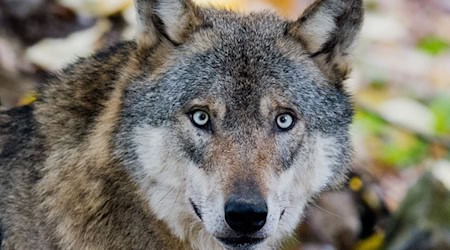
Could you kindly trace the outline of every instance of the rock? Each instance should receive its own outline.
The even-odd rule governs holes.
[[[388,224],[384,249],[401,250],[439,250],[450,249],[450,190],[432,173],[425,173],[422,177],[410,190],[407,195],[400,208],[391,219]],[[448,174],[448,170],[444,173]]]

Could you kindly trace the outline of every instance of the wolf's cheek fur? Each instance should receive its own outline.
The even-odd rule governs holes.
[[[221,193],[214,178],[207,177],[205,173],[189,159],[183,156],[176,139],[168,128],[155,128],[148,125],[144,125],[134,128],[133,139],[138,162],[142,166],[141,170],[133,174],[153,211],[159,220],[163,220],[181,240],[189,240],[195,249],[222,249],[219,244],[205,228],[206,227],[216,231],[216,225],[222,225],[216,216],[219,211],[223,210],[223,198],[219,195],[208,195],[212,189],[214,194]],[[203,217],[205,226],[195,214],[189,199],[191,199],[198,205]],[[211,204],[207,207],[203,207],[202,204]]]
[[[187,214],[188,207],[185,200],[183,191],[185,187],[185,183],[183,169],[189,167],[190,162],[183,159],[172,149],[176,149],[176,145],[170,145],[171,139],[166,137],[171,136],[167,129],[159,128],[154,128],[148,125],[143,125],[134,129],[134,133],[133,140],[138,161],[142,168],[137,172],[133,174],[138,183],[142,191],[147,198],[150,206],[158,219],[166,221],[168,225],[176,235],[183,239],[185,238],[185,228],[179,227],[180,223]]]
[[[285,211],[279,222],[277,230],[271,240],[275,243],[287,235],[292,234],[302,217],[306,204],[316,195],[329,184],[333,173],[333,166],[336,161],[337,153],[335,149],[336,145],[336,139],[332,137],[317,136],[312,138],[305,138],[304,144],[305,146],[294,160],[292,167],[281,174],[277,182],[277,186],[272,190],[277,193],[270,198],[277,200],[274,202],[277,206],[275,209],[279,207]]]

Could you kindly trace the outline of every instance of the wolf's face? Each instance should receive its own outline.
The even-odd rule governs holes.
[[[163,62],[152,71],[146,72],[128,87],[124,95],[123,115],[118,136],[119,152],[132,176],[136,179],[156,216],[167,223],[174,233],[184,240],[190,240],[194,247],[210,247],[219,242],[227,248],[248,249],[274,244],[294,230],[301,218],[305,205],[322,190],[340,183],[349,165],[351,154],[348,135],[352,114],[351,102],[340,85],[348,70],[347,53],[359,28],[362,16],[361,1],[328,1],[324,0],[311,6],[298,22],[290,23],[267,13],[244,16],[223,11],[200,10],[188,2],[164,1],[150,4],[139,2],[141,21],[145,27],[141,37],[141,46],[162,51]],[[154,12],[165,26],[157,28],[155,23],[148,24],[144,10]],[[145,37],[146,30],[152,28],[161,34],[161,42]]]

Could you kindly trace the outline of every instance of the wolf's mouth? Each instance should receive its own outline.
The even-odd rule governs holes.
[[[250,247],[250,246],[258,244],[265,240],[263,239],[265,238],[256,238],[244,237],[241,237],[237,238],[218,238],[219,242],[220,241],[224,244],[230,247],[237,248]]]

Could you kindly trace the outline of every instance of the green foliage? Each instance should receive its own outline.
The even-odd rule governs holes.
[[[450,45],[449,42],[436,36],[428,36],[430,37],[426,37],[420,41],[419,40],[418,47],[418,48],[427,53],[435,56],[440,54],[444,51],[450,49]]]
[[[430,108],[433,113],[435,117],[435,132],[439,135],[450,135],[450,94],[446,94],[448,95],[443,95],[439,96],[432,101],[430,105]]]
[[[370,0],[366,0],[365,2],[365,6],[366,10],[371,11],[375,11],[379,9],[379,5],[378,1]]]
[[[381,79],[375,79],[370,83],[370,87],[371,87],[376,90],[382,90],[386,89],[387,85],[386,81],[384,81]]]
[[[362,130],[369,145],[372,145],[370,149],[374,158],[384,164],[395,167],[404,167],[411,166],[420,162],[427,157],[429,149],[429,145],[414,135],[392,126],[376,115],[368,112],[360,112],[362,111],[356,113],[355,126]]]
[[[359,110],[356,112],[355,119],[355,126],[357,126],[363,129],[366,133],[371,134],[380,134],[383,130],[383,128],[387,125],[386,122],[381,119],[377,116],[373,114]]]
[[[380,158],[386,163],[397,167],[401,167],[410,166],[418,163],[427,157],[428,149],[428,144],[419,139],[412,135],[398,130],[391,129],[387,134],[388,135],[384,141],[384,146],[381,150]]]

